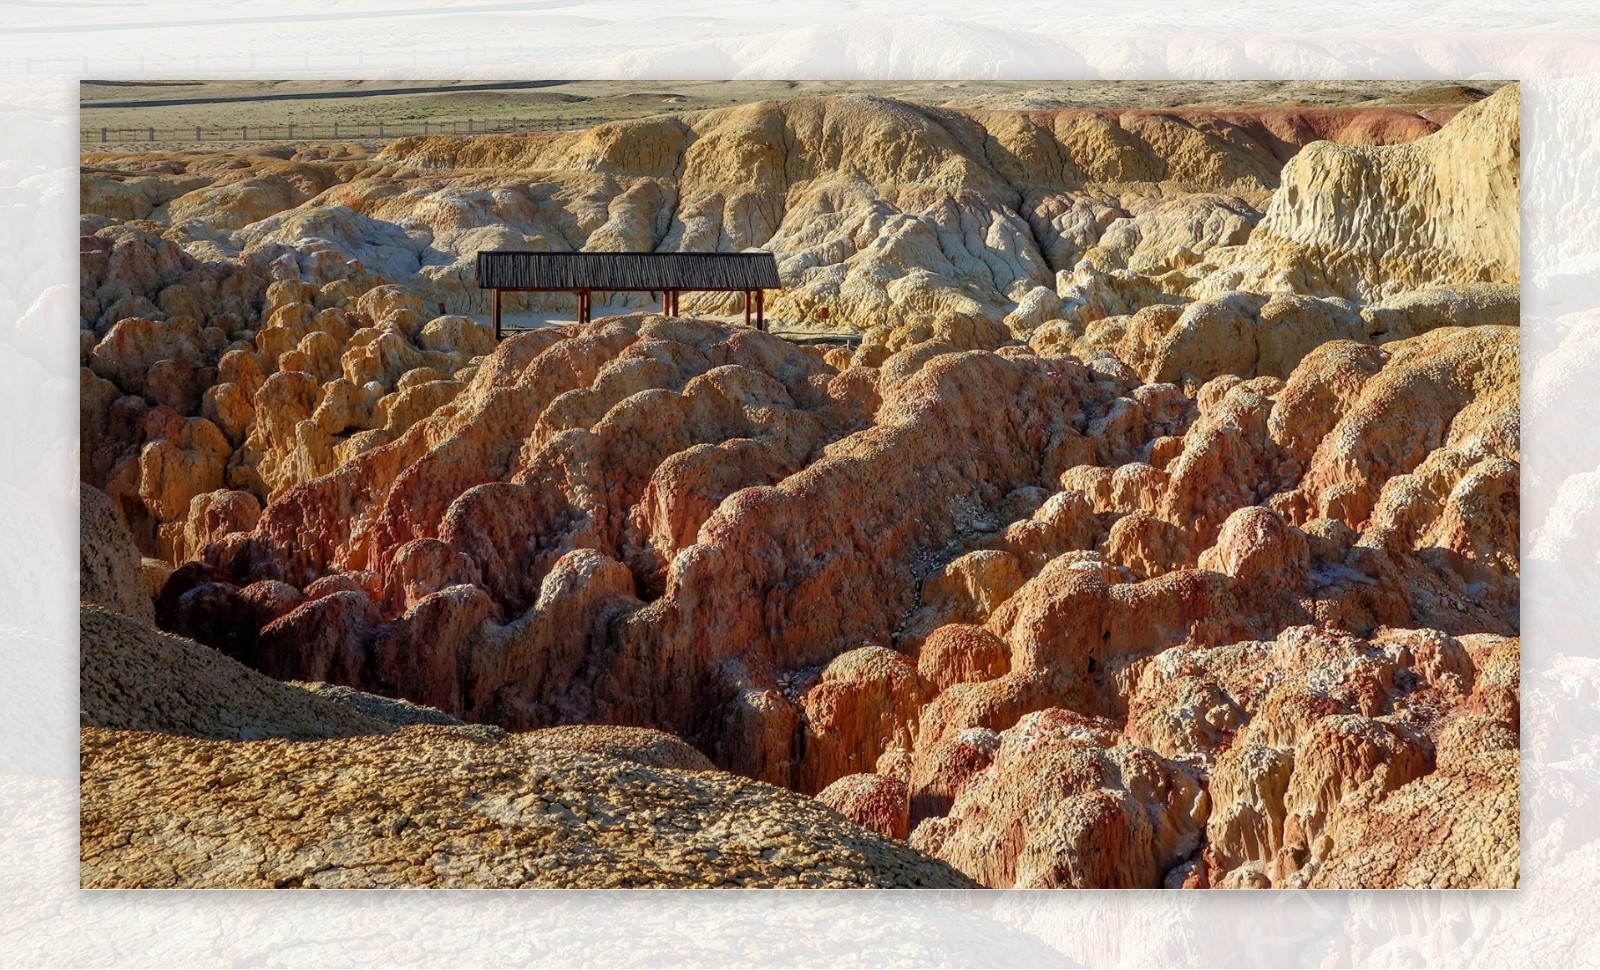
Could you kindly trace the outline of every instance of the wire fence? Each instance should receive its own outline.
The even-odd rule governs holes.
[[[204,125],[173,127],[93,127],[80,129],[82,143],[125,146],[143,144],[326,141],[371,141],[430,135],[467,135],[572,130],[590,127],[607,119],[599,117],[574,117],[558,119],[533,119],[513,117],[503,118],[387,122],[251,125],[227,126]]]

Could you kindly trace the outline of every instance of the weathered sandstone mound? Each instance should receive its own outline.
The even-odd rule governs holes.
[[[517,743],[528,749],[590,753],[658,768],[666,768],[687,771],[709,771],[715,768],[705,756],[683,741],[666,733],[644,728],[603,725],[566,725],[524,733],[518,736]]]
[[[354,264],[330,261],[312,274],[327,285],[282,279],[272,283],[219,318],[216,297],[192,293],[179,311],[127,317],[93,330],[85,309],[81,466],[85,481],[107,492],[145,555],[176,562],[198,557],[208,543],[229,532],[252,527],[262,505],[288,486],[327,472],[358,454],[393,440],[417,421],[451,401],[472,373],[471,362],[492,349],[493,335],[487,325],[466,318],[427,314],[417,297],[398,287],[355,281],[363,271]],[[115,250],[133,263],[172,244],[128,229]],[[154,275],[135,280],[138,290],[176,308],[172,292],[192,285]],[[85,262],[85,290],[107,270]]]
[[[1329,831],[1333,844],[1326,863],[1310,883],[1311,888],[1360,888],[1374,885],[1407,888],[1515,888],[1519,883],[1519,758],[1510,750],[1480,757],[1474,765],[1444,770],[1384,797],[1373,805],[1348,808]]]
[[[1353,256],[1333,261],[1339,284],[1308,289],[1298,275],[1269,267],[1344,246],[1330,221],[1331,196],[1312,211],[1304,198],[1336,183],[1345,195],[1391,206],[1391,197],[1424,171],[1437,187],[1392,200],[1416,241],[1466,248],[1459,255],[1412,259],[1409,252],[1390,256],[1386,272],[1405,262],[1383,292],[1507,277],[1479,272],[1478,249],[1501,258],[1510,230],[1511,262],[1501,268],[1515,276],[1516,87],[1462,114],[1444,133],[1425,115],[1394,108],[961,111],[862,95],[800,98],[600,125],[576,132],[399,138],[378,156],[320,161],[272,154],[150,154],[86,158],[82,208],[110,224],[96,230],[85,259],[108,271],[85,275],[85,319],[96,319],[97,332],[124,317],[189,316],[228,332],[230,320],[249,322],[264,281],[298,278],[330,301],[351,284],[402,283],[430,308],[442,303],[452,314],[486,312],[471,267],[477,250],[725,251],[762,247],[778,255],[785,286],[770,308],[787,329],[863,331],[888,353],[928,339],[946,340],[962,348],[991,347],[1059,316],[1083,325],[1146,304],[1215,294],[1219,273],[1236,281],[1227,289],[1282,290],[1284,272],[1306,293],[1346,294],[1369,268]],[[167,244],[157,259],[132,260],[120,251],[129,231],[159,231]],[[726,295],[685,296],[685,308],[693,313],[730,312],[736,308]],[[1231,255],[1256,235],[1288,240],[1237,261]],[[517,295],[511,305],[552,309],[566,296]],[[1510,206],[1486,217],[1474,207],[1504,200],[1486,194],[1510,189]],[[1450,165],[1478,174],[1470,185],[1455,186]],[[359,268],[350,277],[330,279],[325,270],[342,264]],[[1270,200],[1274,214],[1263,234],[1252,234]],[[613,297],[639,307],[645,295]],[[1415,159],[1353,164],[1348,159]]]
[[[391,727],[399,727],[420,724],[459,726],[465,724],[461,720],[436,709],[397,698],[361,692],[345,686],[320,682],[288,681],[290,685],[331,701],[366,717],[373,719]]]
[[[1517,631],[1516,329],[1443,329],[1380,349],[1345,341],[1323,345],[1282,379],[1218,377],[1193,392],[1092,371],[1071,357],[941,351],[843,371],[768,335],[700,322],[637,316],[513,337],[484,361],[456,401],[397,440],[271,500],[249,529],[218,536],[165,582],[157,618],[279,678],[333,680],[518,730],[582,721],[650,725],[689,739],[720,766],[809,792],[823,792],[828,803],[882,833],[916,829],[915,841],[990,885],[1156,885],[1181,863],[1216,883],[1308,879],[1325,854],[1279,858],[1287,809],[1259,835],[1210,834],[1213,857],[1198,869],[1191,859],[1222,803],[1210,767],[1246,733],[1290,758],[1310,718],[1395,716],[1422,659],[1391,656],[1350,699],[1262,690],[1243,676],[1274,684],[1295,669],[1320,686],[1337,654],[1263,653],[1255,644],[1308,624],[1373,638],[1392,628],[1506,636]],[[1018,819],[1018,842],[992,846],[994,800],[1092,765],[1106,777],[1149,774],[1173,802],[1151,819],[1151,789],[1134,787],[1090,827],[1059,829],[1065,818]],[[1374,727],[1377,757],[1413,757],[1390,788],[1432,772],[1426,729]],[[1006,747],[1021,721],[1056,709],[1063,748]],[[1115,860],[1074,862],[1070,847],[1109,835],[1149,831]],[[1426,669],[1467,695],[1472,674],[1456,646]],[[1186,672],[1174,649],[1233,665],[1229,673]],[[1299,823],[1310,840],[1346,790]],[[1363,776],[1336,763],[1325,770],[1343,783]]]
[[[1228,260],[1228,267],[1198,289],[1203,292],[1242,290],[1342,296],[1373,301],[1425,286],[1486,283],[1516,283],[1519,277],[1520,171],[1519,88],[1511,86],[1464,110],[1439,132],[1402,145],[1371,147],[1318,143],[1285,164],[1281,185],[1248,243]]]
[[[1443,326],[1516,323],[1517,90],[1511,85],[1433,134],[1434,122],[1390,108],[1311,112],[957,112],[861,96],[775,102],[557,134],[397,140],[378,159],[289,160],[269,154],[104,156],[85,162],[83,208],[106,223],[81,240],[82,479],[111,496],[144,556],[181,563],[224,533],[249,529],[255,506],[394,440],[461,394],[492,345],[480,292],[469,277],[480,248],[773,250],[786,285],[771,309],[778,328],[865,331],[856,362],[875,367],[914,345],[987,350],[1024,338],[1038,352],[1125,365],[1144,381],[1198,384],[1222,375],[1286,377],[1310,350],[1335,339],[1383,345]],[[733,310],[723,296],[688,296],[690,313]],[[1370,219],[1338,219],[1331,185]],[[1457,167],[1479,181],[1458,184]]]
[[[208,739],[247,740],[271,737],[317,739],[384,732],[387,725],[293,686],[275,681],[193,641],[158,632],[126,617],[86,605],[80,611],[80,712],[84,724],[102,728],[162,732]]]
[[[140,554],[127,527],[105,493],[89,485],[80,485],[80,600],[154,624],[154,613]]]
[[[1029,715],[1001,735],[992,763],[963,787],[945,818],[930,818],[917,827],[911,844],[952,863],[988,887],[1045,888],[1070,887],[1132,888],[1153,886],[1199,847],[1202,824],[1210,804],[1196,772],[1084,729],[1080,719],[1066,711],[1048,710]]]
[[[899,778],[871,773],[844,775],[817,794],[818,800],[858,824],[889,837],[905,840],[909,832],[909,788]]]
[[[84,598],[168,630],[85,608],[85,724],[218,740],[87,731],[85,871],[97,885],[896,885],[1264,887],[1516,884],[1520,592],[1517,90],[1511,86],[1440,125],[1399,108],[1214,111],[955,111],[870,97],[800,98],[539,135],[398,139],[380,153],[97,156],[85,170],[81,353]],[[800,344],[728,322],[722,296],[686,297],[684,316],[603,312],[592,325],[541,324],[495,342],[470,275],[473,253],[498,249],[774,251],[786,286],[770,314],[780,330],[857,331],[860,345]],[[145,858],[115,848],[157,835],[161,817],[184,834]],[[317,796],[275,814],[292,780]]]
[[[415,726],[386,735],[315,742],[264,741],[232,744],[135,732],[83,731],[82,749],[81,870],[85,887],[248,888],[303,887],[576,888],[629,887],[965,887],[973,884],[949,866],[846,821],[813,799],[736,776],[652,767],[599,754],[551,750],[513,736],[488,742],[447,727]]]
[[[715,771],[705,756],[672,735],[643,728],[574,725],[515,735],[468,726],[435,710],[328,684],[282,684],[203,646],[95,607],[82,608],[83,884],[95,887],[463,886],[968,886],[955,870],[847,823],[809,799]],[[368,742],[340,749],[327,740],[359,736]]]
[[[1341,340],[1316,349],[1284,379],[1219,377],[1193,390],[1095,371],[1067,356],[912,349],[877,368],[833,365],[768,335],[705,322],[636,316],[513,337],[484,359],[455,401],[396,439],[237,516],[205,497],[199,559],[171,572],[156,599],[157,620],[279,678],[337,682],[517,730],[588,721],[652,726],[688,739],[721,767],[814,793],[859,823],[923,847],[989,885],[1305,884],[1342,842],[1369,839],[1345,805],[1433,777],[1433,724],[1472,694],[1473,669],[1459,646],[1387,653],[1344,694],[1321,695],[1340,655],[1250,647],[1307,624],[1382,639],[1385,630],[1432,628],[1435,637],[1516,633],[1516,329],[1447,327],[1381,349]],[[1317,768],[1296,758],[1300,735],[1347,718],[1392,718],[1418,704],[1427,725],[1373,723],[1369,753]],[[678,769],[709,766],[681,742],[603,736],[551,742]],[[1060,773],[1094,781],[1071,812],[1010,801],[1031,786],[1060,787]],[[1229,781],[1237,751],[1276,782]],[[1399,760],[1377,789],[1362,788],[1363,767]],[[1310,693],[1262,689],[1301,669]],[[1054,710],[1049,746],[1030,726]],[[1338,786],[1295,809],[1300,778],[1311,792]],[[1121,855],[1078,858],[1110,838]]]
[[[1516,667],[1517,640],[1488,636],[1452,638],[1435,631],[1384,630],[1370,640],[1337,637],[1297,627],[1270,644],[1248,646],[1230,658],[1199,657],[1193,676],[1226,689],[1226,681],[1247,682],[1266,664],[1288,674],[1263,695],[1250,724],[1238,731],[1233,746],[1215,757],[1211,788],[1214,802],[1204,876],[1213,886],[1414,885],[1424,872],[1430,885],[1505,887],[1516,885],[1516,712],[1502,703],[1507,688],[1501,671]]]

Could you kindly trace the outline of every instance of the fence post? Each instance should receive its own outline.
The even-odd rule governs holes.
[[[379,137],[383,137],[385,133],[384,124],[381,120],[378,123],[378,133]]]
[[[100,139],[101,143],[105,143],[107,140],[107,130],[104,126],[100,130]]]
[[[473,119],[469,118],[467,121],[468,134],[473,134]]]
[[[195,141],[200,143],[201,139],[201,130],[200,126],[196,126],[195,131]]]
[[[153,144],[154,138],[154,127],[149,127],[147,134],[147,140]]]
[[[333,126],[333,136],[336,140],[339,136],[339,125],[336,121]]]
[[[288,131],[287,138],[292,141],[293,138],[293,131],[294,127],[291,122],[288,126]]]
[[[424,123],[424,135],[427,135],[429,132],[429,122],[425,120]]]
[[[248,140],[248,136],[247,132],[248,130],[247,126],[243,126],[241,129],[241,140]]]

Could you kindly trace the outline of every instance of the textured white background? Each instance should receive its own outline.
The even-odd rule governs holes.
[[[1591,0],[1476,2],[1108,0],[976,4],[929,0],[752,3],[542,0],[0,0],[0,963],[155,965],[914,965],[1552,965],[1600,962],[1600,798],[1600,128],[1600,16]],[[1272,77],[1523,78],[1524,478],[1524,889],[1497,893],[519,893],[87,893],[76,890],[75,582],[70,555],[76,540],[76,79],[83,77],[881,78]]]

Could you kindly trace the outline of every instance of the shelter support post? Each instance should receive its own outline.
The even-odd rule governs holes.
[[[764,320],[764,289],[758,289],[755,291],[756,301],[756,324],[758,330],[765,331]]]
[[[491,290],[491,296],[492,316],[494,331],[494,335],[497,343],[501,339],[502,335],[501,310],[501,291],[497,288]]]

